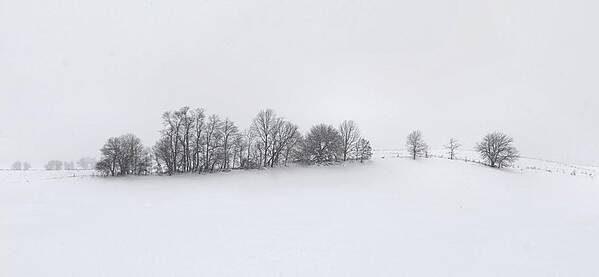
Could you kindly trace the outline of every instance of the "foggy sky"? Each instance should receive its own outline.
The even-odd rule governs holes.
[[[512,135],[522,155],[573,162],[599,164],[599,102],[597,74],[599,39],[596,1],[535,0],[481,1],[331,1],[242,1],[60,0],[54,1],[0,0],[0,167],[9,167],[14,160],[25,160],[40,168],[50,159],[75,160],[84,156],[99,156],[98,149],[107,138],[129,132],[135,133],[150,147],[157,140],[161,112],[187,105],[228,117],[244,129],[259,109],[272,108],[280,115],[298,124],[304,132],[314,123],[338,124],[344,119],[354,119],[375,148],[402,148],[408,131],[420,128],[431,148],[441,147],[453,135],[469,148],[487,132],[497,130]]]

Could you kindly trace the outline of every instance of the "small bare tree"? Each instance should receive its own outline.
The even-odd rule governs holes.
[[[341,136],[341,144],[343,155],[343,161],[354,158],[351,155],[356,145],[360,139],[360,133],[358,128],[355,122],[350,120],[345,120],[340,124],[339,128],[339,132]]]
[[[447,151],[448,151],[447,153],[452,160],[455,158],[457,150],[462,146],[458,141],[457,139],[453,138],[451,138],[448,144],[444,146]]]
[[[422,134],[422,132],[418,130],[415,130],[409,134],[407,138],[406,145],[407,150],[410,155],[414,160],[419,156],[421,156],[427,153],[428,149],[428,145],[424,142]]]
[[[500,168],[512,165],[519,157],[519,153],[513,145],[513,139],[505,134],[498,132],[493,132],[483,137],[482,141],[477,144],[476,150],[487,165]]]
[[[359,139],[355,145],[356,151],[356,158],[362,163],[366,160],[370,160],[372,156],[372,148],[369,141],[365,139],[361,138],[362,139]]]
[[[23,165],[23,170],[27,170],[26,171],[30,169],[31,168],[31,164],[28,162],[24,162]]]

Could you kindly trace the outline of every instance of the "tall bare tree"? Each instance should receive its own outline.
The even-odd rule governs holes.
[[[268,151],[271,147],[272,134],[276,126],[276,116],[275,112],[271,109],[270,109],[260,111],[254,119],[252,123],[252,127],[253,131],[260,140],[262,145],[258,147],[263,150],[261,154],[262,158],[261,166],[267,166]]]
[[[298,126],[290,122],[286,121],[279,117],[276,121],[275,127],[273,128],[270,154],[270,158],[268,162],[271,167],[273,167],[281,162],[281,157],[285,156],[285,150],[292,146],[295,142],[295,140],[299,134],[298,130]]]
[[[194,142],[193,149],[193,163],[192,170],[199,173],[202,169],[201,162],[203,158],[202,152],[204,151],[202,139],[203,133],[205,126],[205,117],[203,109],[195,109],[192,115],[194,122],[194,131],[193,138]]]
[[[217,155],[220,145],[220,140],[222,137],[222,122],[218,115],[214,115],[209,116],[206,126],[205,137],[204,141],[205,145],[204,171],[214,171],[215,166],[218,162],[218,155]]]
[[[339,132],[341,136],[341,145],[343,156],[343,161],[345,161],[349,158],[353,158],[351,156],[354,151],[356,144],[360,139],[360,133],[358,128],[354,121],[349,120],[345,120],[340,124],[339,128]]]
[[[224,155],[223,156],[223,164],[222,168],[225,170],[229,169],[231,151],[232,147],[235,137],[238,133],[238,129],[236,125],[230,120],[226,118],[222,125],[222,134],[223,140],[222,138],[223,151]]]
[[[191,171],[192,159],[193,133],[194,135],[195,121],[193,112],[189,107],[185,106],[178,110],[175,114],[178,120],[181,124],[181,134],[177,137],[179,137],[180,143],[182,149],[181,166],[181,171],[186,172]]]
[[[458,140],[454,138],[450,138],[449,143],[443,147],[445,147],[447,149],[447,153],[452,160],[455,158],[457,151],[462,145],[458,142]]]

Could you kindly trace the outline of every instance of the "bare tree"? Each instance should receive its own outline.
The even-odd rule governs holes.
[[[450,138],[450,139],[448,144],[444,146],[447,151],[447,153],[452,160],[455,158],[457,150],[462,146],[458,141],[458,140],[454,138]]]
[[[367,160],[371,159],[372,155],[372,149],[368,140],[362,138],[358,140],[359,141],[355,144],[355,148],[356,158],[362,163],[366,160]]]
[[[93,158],[87,157],[83,157],[85,158],[82,158],[77,161],[77,165],[79,169],[90,170],[88,169],[93,169],[96,163],[96,160]]]
[[[193,113],[189,107],[185,106],[174,114],[181,123],[181,134],[179,135],[180,143],[182,150],[182,155],[180,164],[181,166],[181,171],[186,172],[191,171],[192,161],[192,144],[193,136],[195,125],[195,119]]]
[[[257,142],[257,136],[254,128],[246,129],[242,134],[242,141],[244,150],[242,156],[243,156],[240,161],[240,167],[247,169],[260,167],[262,160],[259,149],[261,142]]]
[[[230,166],[230,161],[231,151],[234,140],[238,133],[238,129],[236,125],[231,121],[227,117],[222,125],[222,136],[223,154],[224,152],[223,160],[223,164],[222,168],[225,170],[228,170]]]
[[[23,170],[27,170],[26,171],[30,169],[31,167],[30,163],[28,162],[24,162],[23,165]]]
[[[205,154],[204,161],[204,171],[213,171],[218,161],[217,151],[220,146],[220,140],[222,137],[222,122],[218,115],[211,115],[208,119],[206,125],[206,129],[204,137],[204,142],[205,146],[204,153]]]
[[[193,167],[192,165],[193,170],[199,173],[202,169],[202,162],[204,149],[203,146],[203,132],[205,127],[205,123],[204,121],[205,117],[203,109],[197,109],[193,111],[194,125],[195,129],[194,130],[194,134],[193,138],[194,142],[193,149]]]
[[[75,170],[75,163],[72,161],[64,161],[63,164],[63,169],[66,170]]]
[[[519,153],[513,145],[513,139],[505,134],[498,132],[494,132],[486,135],[476,146],[476,150],[487,165],[500,168],[512,165],[519,157]]]
[[[275,112],[271,109],[269,109],[260,111],[254,119],[252,123],[252,130],[257,136],[261,142],[261,146],[257,146],[262,150],[261,157],[262,157],[261,166],[267,166],[268,151],[271,147],[270,142],[271,144],[273,129],[275,128],[276,118]]]
[[[61,161],[55,160],[51,160],[45,165],[45,169],[48,170],[62,170],[63,168],[63,162]]]
[[[352,158],[351,156],[356,145],[360,139],[360,133],[358,128],[354,121],[349,120],[345,120],[340,124],[339,128],[339,132],[341,136],[341,145],[343,156],[343,161]]]
[[[415,130],[409,134],[407,138],[406,145],[407,150],[411,157],[415,160],[417,157],[422,156],[426,154],[428,149],[428,145],[424,142],[422,134],[422,132],[418,130]]]
[[[305,140],[305,149],[308,162],[315,163],[321,163],[337,161],[342,157],[341,135],[339,133],[332,125],[320,124],[312,127]]]
[[[159,151],[158,156],[162,158],[167,168],[169,175],[179,170],[178,166],[179,154],[181,151],[181,128],[182,124],[181,120],[181,111],[169,112],[163,113],[162,118],[163,129],[160,131],[161,137],[155,149]],[[181,110],[186,110],[185,107]]]
[[[280,164],[281,160],[281,157],[285,156],[291,149],[296,142],[298,136],[300,135],[298,130],[298,126],[279,117],[276,121],[275,128],[273,128],[272,137],[272,141],[271,146],[269,163],[271,167]]]
[[[14,170],[22,170],[22,162],[20,161],[16,161],[12,164],[11,169]]]
[[[303,136],[301,134],[297,129],[297,126],[295,126],[295,130],[290,134],[288,142],[285,144],[284,149],[284,163],[283,161],[284,166],[287,166],[289,159],[291,158],[301,149],[300,146],[303,140]]]

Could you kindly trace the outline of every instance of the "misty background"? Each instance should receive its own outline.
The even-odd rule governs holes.
[[[0,167],[7,169],[14,160],[30,161],[34,168],[41,168],[49,159],[76,160],[85,156],[99,157],[98,150],[107,138],[129,132],[136,133],[148,147],[156,142],[163,112],[185,106],[200,107],[235,121],[240,128],[247,128],[259,109],[272,108],[280,115],[299,125],[303,133],[315,123],[339,124],[345,118],[356,121],[375,149],[404,147],[406,135],[413,129],[420,129],[431,148],[440,148],[452,137],[457,137],[468,150],[487,132],[497,130],[512,135],[523,156],[599,165],[599,102],[597,72],[599,42],[596,13],[599,3],[589,1],[324,1],[84,1],[66,0],[56,1],[0,0]]]

